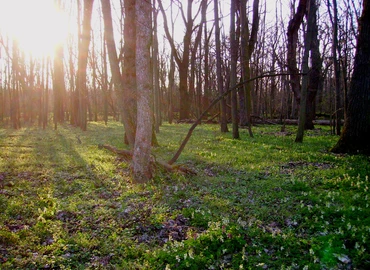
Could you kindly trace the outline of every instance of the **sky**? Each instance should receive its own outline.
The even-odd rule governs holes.
[[[21,49],[27,52],[31,52],[35,57],[52,54],[55,46],[66,39],[69,32],[76,32],[75,21],[68,20],[67,15],[58,11],[53,4],[54,0],[0,0],[0,33],[7,34],[19,42]],[[288,10],[288,6],[289,0],[279,0],[281,1],[266,0],[267,12],[266,19],[269,21],[275,19],[275,9],[277,4],[281,2],[284,10]],[[219,0],[222,15],[225,16],[223,23],[225,27],[224,31],[228,32],[229,19],[230,1]],[[180,30],[183,24],[179,15],[175,33],[177,33],[176,40],[181,43],[183,35],[183,30]],[[213,0],[208,10],[207,18],[213,19]],[[163,27],[162,19],[161,13],[159,16],[159,28]],[[96,0],[94,4],[95,11],[98,5],[100,6],[100,1]],[[116,10],[112,11],[117,13],[121,11],[117,8],[119,5],[115,4]],[[168,0],[163,0],[164,6],[168,6]],[[253,1],[249,0],[251,6]],[[119,0],[112,0],[113,3]]]
[[[51,54],[58,43],[63,41],[66,37],[68,32],[68,28],[67,17],[57,10],[53,4],[54,1],[48,0],[0,0],[0,33],[4,34],[4,33],[17,40],[21,49],[27,52],[31,52],[36,57],[46,54]]]

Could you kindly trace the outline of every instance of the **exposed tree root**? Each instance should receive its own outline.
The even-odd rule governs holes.
[[[151,162],[153,166],[158,167],[163,169],[168,172],[179,172],[188,175],[197,175],[196,171],[186,167],[179,165],[170,165],[169,163],[157,160],[153,155],[153,157]],[[118,149],[110,145],[100,144],[97,146],[100,148],[104,148],[122,157],[129,163],[132,159],[133,154],[131,151],[127,150]]]

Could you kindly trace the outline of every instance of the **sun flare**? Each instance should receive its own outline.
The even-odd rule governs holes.
[[[57,8],[53,0],[0,0],[0,34],[4,36],[4,34],[17,41],[20,49],[26,53],[30,54],[34,57],[40,57],[53,54],[56,45],[57,45],[65,40],[68,34],[68,21],[66,15]]]

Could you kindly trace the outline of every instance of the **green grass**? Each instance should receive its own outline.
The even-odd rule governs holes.
[[[0,269],[261,269],[370,269],[370,216],[369,183],[370,165],[368,156],[334,155],[327,150],[339,139],[325,127],[306,133],[303,144],[294,143],[295,127],[287,127],[287,132],[279,133],[280,126],[259,126],[253,128],[255,138],[249,138],[247,130],[241,130],[241,140],[233,140],[230,133],[220,133],[218,125],[200,125],[195,131],[177,163],[195,170],[197,175],[185,175],[157,170],[153,180],[145,185],[132,185],[129,164],[106,150],[98,148],[98,144],[109,144],[121,149],[126,147],[123,143],[123,129],[121,124],[112,122],[106,126],[101,123],[90,123],[86,133],[67,125],[61,126],[56,130],[31,127],[15,130],[0,129]],[[183,139],[190,125],[174,125],[164,124],[157,136],[160,146],[153,149],[154,158],[166,161],[170,159]]]

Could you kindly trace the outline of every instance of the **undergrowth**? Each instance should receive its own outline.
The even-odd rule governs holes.
[[[218,125],[201,125],[195,131],[178,162],[196,171],[196,175],[169,174],[157,168],[154,179],[148,184],[135,186],[131,182],[129,164],[108,151],[98,148],[98,144],[110,144],[123,150],[123,127],[118,123],[111,122],[106,126],[100,123],[90,123],[85,133],[68,125],[60,126],[57,130],[29,127],[18,130],[0,130],[0,269],[370,269],[370,234],[369,179],[370,165],[368,157],[331,154],[328,150],[337,140],[326,127],[307,132],[302,145],[294,143],[295,127],[287,127],[287,132],[281,133],[278,126],[253,126],[254,138],[249,138],[247,130],[241,130],[241,140],[233,140],[230,133],[220,133]],[[165,161],[171,158],[190,126],[183,124],[164,124],[157,135],[160,146],[152,150],[156,159]]]

